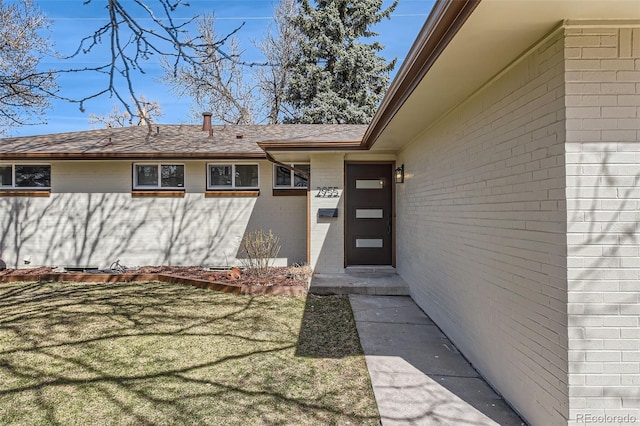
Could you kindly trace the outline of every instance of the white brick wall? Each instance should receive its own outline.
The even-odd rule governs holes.
[[[31,256],[32,266],[45,265],[94,265],[106,268],[118,256],[124,265],[214,265],[239,264],[237,258],[240,241],[246,232],[256,229],[271,230],[280,237],[282,248],[277,261],[281,264],[306,261],[306,197],[272,197],[272,164],[265,161],[259,163],[261,192],[259,197],[204,198],[206,161],[186,161],[185,198],[131,198],[132,162],[52,162],[52,192],[50,198],[28,197],[0,197],[0,255],[10,267],[21,267],[25,256]]]
[[[489,381],[533,424],[546,425],[566,424],[569,409],[567,374],[566,225],[565,195],[564,50],[562,34],[558,33],[444,118],[400,153],[397,162],[405,164],[406,182],[397,186],[398,271],[410,285],[412,296]]]
[[[569,357],[570,413],[574,425],[583,424],[584,416],[633,416],[640,422],[640,199],[640,61],[640,22],[634,27],[613,28],[601,27],[568,27],[565,48],[567,59],[566,83],[567,87],[567,169]]]
[[[310,211],[310,241],[311,245],[310,249],[311,255],[310,264],[316,273],[339,273],[344,272],[344,202],[343,198],[344,182],[344,154],[312,154],[311,159],[311,188]],[[318,187],[337,187],[337,197],[326,198],[318,197]],[[318,218],[318,212],[319,208],[338,208],[338,218]]]

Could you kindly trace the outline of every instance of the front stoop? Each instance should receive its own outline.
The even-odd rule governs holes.
[[[410,294],[408,285],[396,272],[395,268],[389,267],[378,267],[356,266],[346,268],[345,273],[339,274],[326,274],[318,273],[314,274],[311,280],[309,291],[310,293],[320,295],[342,295],[355,294],[374,295],[397,296],[405,296]]]

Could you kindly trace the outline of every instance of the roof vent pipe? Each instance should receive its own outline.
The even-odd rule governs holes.
[[[203,123],[202,130],[204,131],[208,131],[212,130],[212,113],[210,112],[203,112]]]

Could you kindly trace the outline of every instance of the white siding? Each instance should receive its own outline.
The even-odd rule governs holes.
[[[113,161],[108,162],[52,162],[52,189],[50,198],[30,197],[0,197],[0,252],[9,267],[22,267],[24,257],[31,256],[32,266],[93,265],[106,268],[117,257],[126,265],[237,265],[240,241],[246,232],[258,229],[271,230],[280,238],[282,247],[277,264],[287,264],[306,261],[306,197],[272,197],[272,164],[265,161],[259,163],[261,192],[259,197],[239,197],[205,198],[206,176],[206,161],[186,161],[185,198],[146,197],[131,198],[132,161]]]
[[[567,180],[569,324],[569,369],[571,418],[575,424],[584,424],[585,416],[633,416],[640,421],[640,122],[640,23],[635,28],[579,27],[568,29],[565,47],[567,62]]]
[[[397,186],[398,271],[410,285],[412,296],[487,379],[530,423],[544,425],[566,424],[568,414],[567,351],[566,248],[564,85],[563,36],[558,33],[427,130],[398,155],[398,163],[405,163],[406,183]]]

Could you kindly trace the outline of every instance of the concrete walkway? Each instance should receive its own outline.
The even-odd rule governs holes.
[[[409,296],[379,296],[351,294],[350,299],[383,425],[523,425],[521,418],[491,389],[434,323],[423,313]]]

